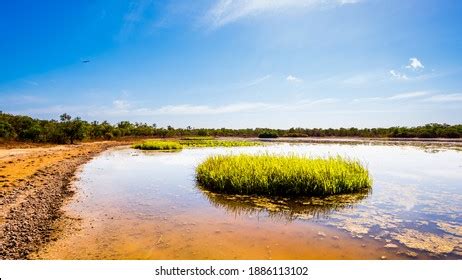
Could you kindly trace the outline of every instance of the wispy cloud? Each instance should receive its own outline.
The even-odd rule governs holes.
[[[249,82],[243,85],[243,87],[250,87],[255,86],[262,83],[267,80],[271,78],[271,75],[266,75],[261,77],[260,77]]]
[[[422,101],[429,102],[435,102],[439,103],[450,102],[462,102],[462,94],[458,93],[454,94],[444,94],[434,95],[427,98]]]
[[[287,103],[246,102],[240,102],[220,105],[190,104],[185,104],[167,105],[156,108],[142,107],[135,106],[126,100],[117,100],[113,101],[112,106],[101,107],[97,109],[87,110],[86,113],[89,116],[158,116],[165,115],[169,116],[182,115],[212,115],[236,113],[249,113],[270,112],[302,111],[309,108],[314,109],[320,109],[331,104],[337,103],[340,100],[333,98],[323,98],[321,99],[305,99]],[[69,108],[61,107],[61,109],[71,109]],[[58,108],[54,107],[53,111]]]
[[[292,75],[288,75],[286,78],[286,79],[288,82],[299,83],[303,81],[301,78],[296,77]]]
[[[128,118],[141,118],[161,116],[199,116],[248,113],[302,112],[306,113],[325,112],[339,113],[353,109],[345,109],[345,105],[349,104],[357,110],[364,110],[368,108],[374,108],[371,112],[402,110],[397,107],[398,102],[410,100],[415,105],[429,103],[462,102],[462,94],[458,93],[452,94],[435,94],[425,91],[416,91],[397,94],[389,96],[351,99],[329,97],[317,99],[302,99],[290,102],[238,102],[234,103],[213,105],[207,104],[175,104],[156,107],[141,106],[124,99],[116,99],[110,105],[102,106],[95,105],[91,106],[77,106],[57,105],[14,112],[11,112],[15,114],[53,114],[57,115],[66,112],[74,116],[78,115],[90,119],[108,119],[118,120]],[[388,106],[377,109],[368,104],[369,102],[375,105]]]
[[[429,93],[425,91],[418,91],[416,92],[411,92],[399,94],[388,97],[386,98],[389,100],[398,100],[411,99],[426,96],[430,95],[429,94]]]
[[[124,15],[121,29],[118,35],[118,39],[124,39],[132,32],[136,25],[143,21],[145,14],[149,8],[152,8],[153,0],[141,0],[137,1],[132,1],[130,2],[128,11]]]
[[[332,7],[341,6],[349,4],[354,4],[359,2],[359,0],[219,0],[210,8],[206,14],[206,21],[210,23],[213,28],[217,28],[236,21],[243,18],[269,13],[278,13],[289,10],[311,9],[325,7]]]
[[[368,82],[371,78],[371,76],[369,75],[358,74],[344,79],[342,82],[348,85],[349,85],[357,86],[367,84]]]
[[[393,78],[400,80],[409,80],[409,79],[406,75],[395,70],[390,70],[389,72]]]
[[[101,108],[94,106],[82,106],[62,105],[51,105],[53,106],[42,107],[38,107],[29,109],[21,110],[14,110],[10,112],[13,114],[17,114],[21,115],[23,114],[30,115],[45,114],[49,115],[50,114],[58,116],[63,113],[68,113],[75,117],[77,114],[84,115],[90,115],[89,112],[98,112]]]
[[[363,102],[373,102],[394,101],[398,101],[403,100],[416,99],[428,96],[430,93],[426,91],[417,91],[413,92],[407,92],[393,95],[389,96],[380,97],[376,97],[358,98],[353,100],[354,103]]]
[[[425,68],[424,67],[420,60],[414,57],[409,59],[409,65],[406,66],[407,69],[417,70]]]
[[[296,104],[291,104],[284,106],[287,110],[302,109],[317,106],[332,104],[339,102],[341,100],[337,98],[324,98],[320,99],[316,99],[314,100],[310,99],[306,99],[298,101]]]
[[[135,111],[135,113],[145,113],[155,115],[199,115],[222,114],[230,113],[249,112],[259,112],[274,108],[274,105],[269,104],[265,103],[236,103],[232,104],[218,106],[200,105],[192,105],[188,104],[180,105],[174,105],[164,106],[157,109],[152,110],[146,109],[139,109]]]
[[[1,99],[0,102],[2,101],[8,104],[17,104],[15,105],[24,104],[38,104],[45,103],[47,100],[45,98],[36,96],[28,95],[15,95],[13,96],[7,96]]]
[[[397,101],[412,100],[412,102],[442,103],[457,102],[462,102],[462,93],[443,94],[433,93],[426,91],[416,91],[414,92],[410,92],[398,94],[390,96],[380,97],[358,98],[353,100],[353,103],[379,102],[388,102]]]
[[[38,86],[39,84],[39,83],[33,80],[28,80],[26,79],[22,81],[26,82],[24,83],[34,86]]]
[[[125,100],[114,100],[113,103],[114,108],[118,110],[128,110],[131,106],[129,102]]]

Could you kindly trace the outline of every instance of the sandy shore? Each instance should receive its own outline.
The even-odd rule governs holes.
[[[54,222],[62,215],[61,208],[66,199],[72,195],[71,182],[78,167],[109,147],[117,146],[124,144],[119,142],[98,142],[75,145],[66,145],[23,148],[6,148],[0,149],[0,259],[27,259],[29,255],[51,240]]]

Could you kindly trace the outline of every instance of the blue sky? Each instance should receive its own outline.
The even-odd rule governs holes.
[[[123,120],[138,121],[178,127],[271,127],[278,128],[301,127],[344,127],[411,126],[433,122],[462,123],[462,1],[414,0],[237,0],[157,1],[151,0],[129,1],[31,1],[19,0],[3,2],[0,12],[0,110],[16,114],[25,114],[40,118],[55,119],[63,112],[89,120],[117,122]]]

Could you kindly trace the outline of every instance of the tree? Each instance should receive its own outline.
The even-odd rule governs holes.
[[[22,136],[24,139],[31,140],[34,142],[35,142],[39,141],[42,133],[42,129],[38,123],[33,123],[32,125],[25,130],[23,131]]]
[[[204,137],[209,135],[208,131],[205,129],[199,129],[197,133],[198,136]]]
[[[7,139],[14,138],[16,135],[12,126],[7,122],[0,120],[0,138],[5,138]]]
[[[72,117],[66,113],[65,113],[61,115],[60,116],[61,123],[62,122],[70,121]]]
[[[133,124],[132,124],[128,121],[122,121],[118,123],[117,126],[120,131],[120,136],[122,136],[131,135],[134,128]]]
[[[78,117],[72,120],[71,116],[65,113],[64,114],[60,116],[61,121],[60,125],[62,126],[62,131],[64,134],[65,143],[69,141],[73,145],[75,140],[81,140],[85,138],[84,122]]]

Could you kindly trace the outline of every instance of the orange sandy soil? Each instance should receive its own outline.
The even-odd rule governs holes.
[[[49,241],[54,221],[61,215],[61,207],[67,197],[73,194],[70,184],[78,167],[99,153],[111,147],[131,144],[130,142],[110,141],[100,142],[84,143],[73,145],[54,145],[46,144],[42,145],[21,143],[1,143],[0,148],[0,259],[23,259]]]
[[[90,153],[94,150],[99,148],[103,145],[107,145],[111,142],[96,142],[92,143],[87,143],[76,145],[51,145],[47,144],[43,145],[29,144],[19,143],[15,145],[19,148],[6,148],[0,147],[0,186],[8,189],[13,188],[19,183],[24,181],[39,170],[64,160],[68,160],[73,158],[82,156]]]

